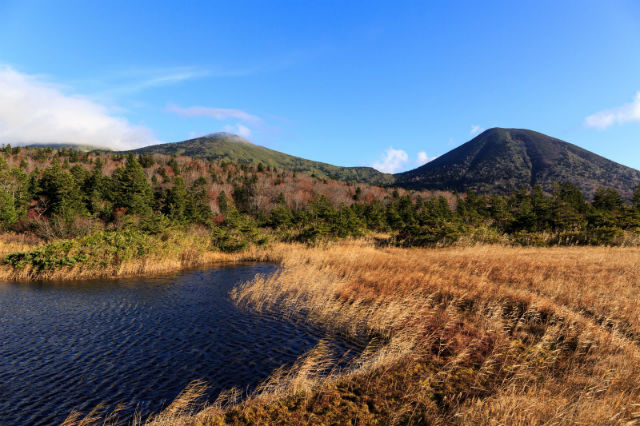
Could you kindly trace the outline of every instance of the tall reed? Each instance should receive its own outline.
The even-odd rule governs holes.
[[[491,425],[570,424],[640,424],[640,326],[639,303],[640,249],[592,247],[574,248],[517,248],[496,246],[438,249],[379,248],[361,239],[317,247],[281,245],[244,255],[246,259],[280,262],[281,272],[269,277],[260,276],[234,290],[231,297],[240,305],[258,312],[274,311],[286,316],[301,316],[321,327],[357,339],[368,338],[371,344],[347,369],[330,372],[331,357],[321,345],[301,359],[291,370],[278,370],[255,393],[241,400],[238,390],[230,390],[209,406],[190,405],[190,411],[149,419],[148,425],[225,424],[487,424]]]

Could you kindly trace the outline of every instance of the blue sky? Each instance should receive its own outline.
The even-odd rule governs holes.
[[[340,165],[373,165],[386,171],[408,170],[469,140],[478,131],[495,126],[533,129],[574,143],[626,165],[640,167],[640,3],[631,1],[377,2],[333,1],[134,2],[116,1],[0,1],[0,143],[71,142],[123,147],[175,141],[223,130],[245,135],[253,142],[299,156]]]

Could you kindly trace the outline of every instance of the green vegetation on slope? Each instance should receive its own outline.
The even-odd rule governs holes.
[[[471,190],[484,193],[509,194],[521,188],[539,185],[547,192],[552,192],[556,182],[570,182],[576,185],[588,198],[592,197],[598,187],[604,186],[618,190],[625,199],[630,199],[635,186],[640,184],[640,172],[609,160],[572,144],[530,130],[493,128],[484,132],[468,142],[417,169],[395,175],[397,185],[408,188],[423,189],[455,190],[462,191]]]
[[[346,181],[360,182],[377,185],[393,184],[392,175],[382,173],[370,167],[341,167],[293,156],[253,144],[238,136],[227,133],[216,133],[211,135],[180,142],[163,144],[150,146],[134,150],[133,152],[146,154],[157,153],[172,155],[183,155],[204,158],[211,160],[227,160],[244,163],[262,163],[270,166],[306,174]]]
[[[370,167],[340,167],[292,156],[253,144],[238,136],[227,133],[219,133],[182,142],[156,145],[138,149],[136,153],[159,153],[171,155],[179,155],[266,165],[325,178],[387,186],[393,185],[410,189],[473,191],[482,193],[509,194],[523,187],[541,186],[546,193],[551,193],[556,182],[572,182],[590,199],[598,187],[603,186],[618,190],[625,199],[630,199],[634,188],[640,183],[640,172],[609,160],[572,144],[530,130],[493,128],[484,132],[465,144],[416,169],[393,175],[382,173]]]

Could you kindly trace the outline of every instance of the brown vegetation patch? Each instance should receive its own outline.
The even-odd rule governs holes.
[[[150,420],[149,425],[227,424],[633,424],[637,421],[640,399],[640,320],[638,306],[640,250],[632,248],[514,248],[491,246],[437,250],[420,249],[376,248],[367,242],[355,241],[314,248],[281,244],[246,257],[280,262],[284,268],[272,277],[259,277],[235,290],[233,297],[239,304],[258,311],[277,310],[286,315],[304,315],[310,322],[354,338],[369,337],[371,344],[347,370],[325,373],[329,357],[320,346],[288,371],[278,371],[261,389],[242,401],[235,390],[206,407]]]

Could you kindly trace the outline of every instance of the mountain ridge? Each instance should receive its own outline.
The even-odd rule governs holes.
[[[129,151],[141,154],[157,153],[183,155],[212,159],[259,163],[293,171],[352,182],[358,182],[383,186],[397,186],[409,189],[472,191],[484,193],[508,194],[521,188],[539,185],[547,192],[552,192],[556,183],[573,182],[590,198],[599,186],[617,189],[625,199],[630,199],[635,186],[640,184],[640,171],[615,162],[571,143],[532,130],[496,127],[485,131],[462,145],[415,169],[391,175],[379,171],[371,167],[342,167],[297,157],[254,144],[240,136],[228,133],[217,133],[184,141],[149,146]]]
[[[552,192],[555,183],[572,182],[590,197],[599,186],[614,188],[619,191],[625,198],[629,198],[635,186],[640,184],[640,171],[620,164],[573,144],[532,130],[521,129],[493,128],[485,131],[471,140],[424,165],[415,169],[394,175],[396,185],[412,189],[471,190],[482,193],[492,193],[505,194],[517,190],[521,187],[539,185],[547,192]]]
[[[128,151],[141,154],[159,153],[166,154],[185,155],[209,159],[222,160],[226,159],[241,162],[261,162],[266,165],[308,174],[313,174],[319,177],[325,177],[347,181],[368,183],[382,186],[392,184],[394,179],[390,174],[383,173],[371,167],[343,167],[306,159],[277,151],[255,144],[237,135],[224,132],[220,132],[184,141],[148,146]]]

